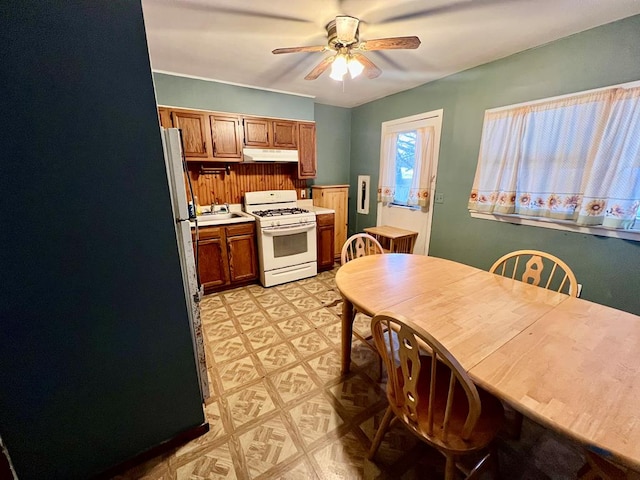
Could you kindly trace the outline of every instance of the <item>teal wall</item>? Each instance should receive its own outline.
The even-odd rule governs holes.
[[[437,191],[444,194],[445,202],[435,206],[429,255],[452,259],[487,270],[501,254],[521,248],[541,249],[557,255],[569,264],[584,287],[583,298],[640,314],[640,242],[636,242],[470,218],[466,205],[476,167],[484,113],[486,109],[625,82],[640,80],[640,15],[578,34],[355,108],[352,113],[350,185],[355,185],[358,174],[371,174],[374,187],[378,182],[380,133],[381,122],[428,111],[444,108],[443,125],[437,182]],[[356,215],[354,199],[350,199],[350,234],[375,224],[376,206],[373,198],[370,216]]]
[[[179,107],[210,110],[235,113],[301,120],[314,121],[314,103],[313,98],[280,93],[210,81],[177,76],[154,72],[153,76],[158,104]]]
[[[317,176],[313,183],[318,185],[341,184],[348,184],[350,164],[351,111],[351,109],[319,104],[315,104],[315,111],[317,146],[318,170]]]

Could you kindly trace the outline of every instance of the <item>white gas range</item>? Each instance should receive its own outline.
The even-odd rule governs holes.
[[[297,207],[297,195],[295,190],[271,190],[245,193],[245,211],[255,217],[259,229],[258,240],[261,285],[268,287],[317,275],[316,221],[315,213]]]

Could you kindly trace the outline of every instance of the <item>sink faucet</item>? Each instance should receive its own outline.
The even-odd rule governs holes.
[[[226,213],[230,213],[229,204],[225,202],[225,205]]]
[[[218,199],[214,196],[214,192],[212,190],[212,201],[210,209],[211,213],[214,214],[216,213],[216,208],[218,204]]]

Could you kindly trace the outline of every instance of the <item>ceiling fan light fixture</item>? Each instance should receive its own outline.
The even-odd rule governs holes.
[[[356,59],[352,57],[350,57],[347,64],[347,67],[351,77],[353,79],[360,75],[363,71],[364,70],[364,66]]]
[[[348,64],[346,56],[341,53],[337,53],[334,60],[332,63],[330,78],[331,78],[337,81],[341,81],[348,70]]]

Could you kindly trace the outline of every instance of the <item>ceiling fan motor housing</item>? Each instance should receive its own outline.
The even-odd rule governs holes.
[[[350,41],[341,40],[338,36],[338,30],[336,24],[336,20],[334,19],[327,24],[326,28],[328,36],[328,43],[329,47],[335,50],[339,50],[342,48],[354,45],[359,42],[359,26],[356,27],[353,37]]]

